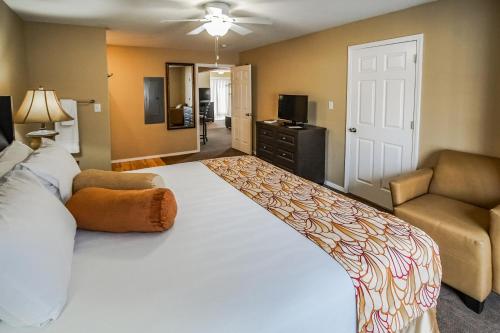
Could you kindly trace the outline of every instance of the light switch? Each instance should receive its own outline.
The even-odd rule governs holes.
[[[334,102],[333,100],[329,100],[328,103],[328,108],[329,110],[333,110],[334,108]]]
[[[94,106],[94,112],[97,112],[95,113],[101,112],[101,104],[97,103],[95,103]]]

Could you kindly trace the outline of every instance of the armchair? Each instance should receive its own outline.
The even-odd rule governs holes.
[[[424,231],[432,237],[439,246],[443,270],[443,282],[454,288],[467,306],[480,314],[483,308],[484,301],[491,291],[500,292],[500,159],[496,158],[453,151],[442,151],[435,169],[422,169],[392,180],[390,185],[395,215]]]

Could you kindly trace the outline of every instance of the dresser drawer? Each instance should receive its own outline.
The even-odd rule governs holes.
[[[258,126],[257,129],[257,135],[263,138],[267,138],[272,139],[274,138],[274,129],[269,128],[262,126]]]
[[[296,137],[295,136],[288,133],[282,131],[278,131],[277,135],[277,139],[279,143],[283,143],[291,145],[295,145],[296,141]]]
[[[276,155],[278,159],[285,160],[285,161],[295,163],[295,153],[279,148],[276,149]]]
[[[257,157],[268,162],[272,164],[274,164],[274,159],[275,161],[273,154],[267,152],[262,150],[258,150],[257,153]]]
[[[257,155],[258,157],[271,163],[274,161],[274,153],[275,149],[273,145],[265,142],[259,141],[257,143]]]
[[[273,145],[266,142],[260,141],[259,141],[258,145],[258,149],[259,151],[263,151],[268,153],[273,154],[275,149]]]
[[[296,169],[294,164],[282,159],[278,158],[274,160],[274,163],[275,165],[289,172],[294,173],[295,173],[295,169]]]
[[[276,143],[276,142],[273,137],[269,137],[264,135],[258,135],[257,138],[257,142],[260,143],[267,143],[271,145],[275,145]]]

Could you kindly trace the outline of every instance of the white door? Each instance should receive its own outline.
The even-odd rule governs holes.
[[[361,48],[350,49],[349,86],[349,105],[347,126],[348,158],[348,191],[390,210],[392,206],[389,184],[391,178],[412,170],[416,89],[416,80],[417,40],[399,43]]]
[[[231,117],[232,147],[245,153],[252,154],[252,104],[251,81],[251,65],[232,67],[231,71],[232,75],[231,84],[232,93],[231,91]]]

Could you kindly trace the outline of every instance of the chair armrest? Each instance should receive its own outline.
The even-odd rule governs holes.
[[[500,294],[500,204],[494,208],[490,210],[490,225],[489,230],[490,240],[492,247],[493,278],[493,290]]]
[[[428,193],[429,186],[433,175],[433,170],[428,168],[424,169],[421,169],[399,177],[395,178],[390,182],[390,186],[393,204],[395,206],[401,205],[401,204],[424,194]]]

